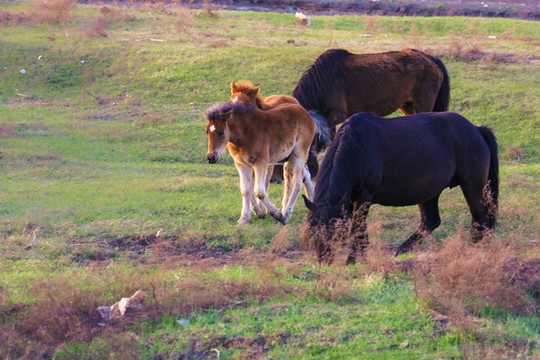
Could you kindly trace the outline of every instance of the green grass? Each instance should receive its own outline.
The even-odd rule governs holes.
[[[149,358],[216,358],[215,347],[224,358],[331,358],[434,359],[533,356],[540,351],[540,321],[537,315],[495,308],[467,314],[473,325],[452,316],[442,323],[428,302],[418,294],[415,272],[384,268],[395,261],[383,256],[382,267],[370,261],[351,267],[318,267],[311,253],[299,249],[305,208],[299,202],[288,226],[284,228],[271,219],[253,220],[246,228],[235,225],[241,209],[238,175],[228,154],[216,165],[206,164],[205,108],[229,98],[231,80],[249,79],[261,87],[262,95],[290,94],[303,70],[322,52],[331,47],[342,47],[360,53],[415,47],[441,56],[450,73],[452,93],[451,110],[461,113],[476,124],[494,128],[498,139],[501,163],[501,207],[497,241],[515,243],[524,254],[538,260],[533,241],[538,241],[540,201],[539,76],[538,45],[540,23],[507,19],[314,16],[310,27],[298,25],[295,15],[221,11],[216,18],[197,11],[194,26],[178,33],[174,8],[147,7],[118,9],[135,18],[128,21],[113,20],[104,38],[87,37],[86,31],[100,13],[100,6],[78,5],[68,26],[35,23],[30,19],[20,25],[0,24],[0,302],[0,358]],[[382,247],[399,243],[417,228],[417,207],[398,209],[373,206],[367,223],[372,241]],[[445,191],[441,199],[442,224],[425,248],[434,248],[469,226],[470,216],[459,188]],[[150,294],[143,312],[99,326],[95,306],[109,305],[141,288]],[[0,4],[0,10],[30,13],[29,2],[19,1]],[[502,56],[472,60],[466,57],[468,50]],[[421,253],[399,257],[399,261],[423,261]],[[271,186],[271,198],[278,202],[282,187]],[[141,248],[137,236],[154,241]],[[180,318],[189,320],[187,327],[177,322]]]

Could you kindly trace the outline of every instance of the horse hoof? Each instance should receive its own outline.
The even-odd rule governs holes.
[[[237,225],[245,225],[249,223],[250,219],[250,217],[247,217],[243,216],[239,218],[237,223],[239,224]]]
[[[284,225],[285,225],[287,221],[285,219],[281,213],[279,212],[275,212],[273,215],[273,216],[276,220]]]
[[[266,215],[267,214],[263,211],[255,211],[255,215],[256,214],[258,218],[265,219]]]
[[[408,247],[399,246],[396,251],[395,254],[395,256],[398,256],[407,252],[411,249]]]

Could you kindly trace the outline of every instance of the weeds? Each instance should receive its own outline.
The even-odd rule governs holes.
[[[180,33],[186,32],[188,30],[193,27],[195,20],[195,15],[191,9],[184,7],[180,7],[177,12],[177,17],[175,21],[174,25],[177,31]]]
[[[13,13],[9,11],[5,10],[0,10],[0,27],[5,26],[14,26],[24,22],[27,18],[24,14],[20,13]]]
[[[98,38],[101,37],[108,37],[108,31],[111,25],[116,22],[120,22],[123,23],[135,21],[136,17],[128,13],[122,11],[116,8],[106,7],[108,6],[103,6],[100,10],[101,16],[97,16],[86,26],[80,29],[85,36]]]
[[[452,324],[456,327],[461,338],[463,354],[466,358],[480,356],[472,354],[473,350],[477,353],[479,349],[472,349],[467,340],[470,334],[481,341],[485,337],[477,317],[483,315],[486,309],[497,309],[521,315],[526,314],[536,316],[536,306],[528,294],[537,292],[540,285],[538,278],[540,274],[540,261],[519,255],[522,250],[514,245],[499,241],[471,245],[465,240],[466,232],[461,230],[458,234],[445,239],[437,249],[431,248],[415,268],[415,285],[418,296],[425,301],[427,306],[439,313],[447,316]]]
[[[76,6],[76,2],[73,0],[36,0],[34,7],[35,9],[31,17],[35,21],[39,23],[61,24],[65,24],[70,20],[72,16],[72,12]]]
[[[203,0],[203,8],[208,16],[211,17],[218,17],[216,11],[219,10],[214,3],[213,0]]]

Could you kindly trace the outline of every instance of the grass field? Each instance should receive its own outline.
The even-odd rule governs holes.
[[[155,4],[135,7],[77,5],[53,19],[54,11],[23,0],[0,3],[0,359],[228,359],[261,358],[330,359],[423,359],[538,358],[540,351],[539,287],[540,263],[540,23],[509,19],[314,16],[310,26],[300,25],[294,15],[189,9]],[[302,222],[307,211],[299,201],[289,225],[281,226],[271,219],[255,220],[243,228],[235,225],[241,209],[238,175],[228,154],[216,165],[206,164],[205,108],[229,98],[231,80],[249,79],[261,87],[262,95],[290,94],[304,69],[323,51],[336,46],[355,52],[372,52],[414,47],[441,57],[451,75],[451,108],[477,124],[492,127],[498,137],[501,166],[500,224],[490,242],[472,247],[467,241],[470,216],[459,188],[444,191],[441,201],[442,224],[420,251],[395,258],[385,250],[403,240],[418,227],[418,208],[373,208],[367,222],[373,246],[365,260],[354,266],[318,266],[311,251],[301,247]],[[140,289],[148,295],[142,308],[117,319],[103,320],[96,307],[112,304]],[[272,185],[271,196],[278,203],[282,186]]]

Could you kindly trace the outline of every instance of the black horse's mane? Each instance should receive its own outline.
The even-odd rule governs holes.
[[[370,116],[367,114],[357,114],[343,124],[327,151],[320,166],[316,180],[317,184],[315,188],[314,201],[317,204],[324,204],[335,205],[339,203],[345,195],[347,202],[352,194],[350,192],[353,187],[354,182],[358,179],[361,160],[367,153],[357,138],[357,132],[354,128],[361,125],[363,115]]]
[[[228,102],[223,102],[214,105],[207,109],[205,113],[208,120],[214,121],[217,120],[225,120],[228,118],[231,111],[237,114],[241,114],[249,111],[253,111],[256,107],[252,104],[244,103],[238,103],[232,104]]]
[[[344,60],[352,54],[346,50],[342,49],[331,49],[326,51],[317,58],[315,62],[304,71],[292,94],[304,108],[317,110],[322,113],[327,109],[321,109],[320,106],[325,103],[324,99],[328,98],[333,88],[343,82],[345,70],[344,64]]]

